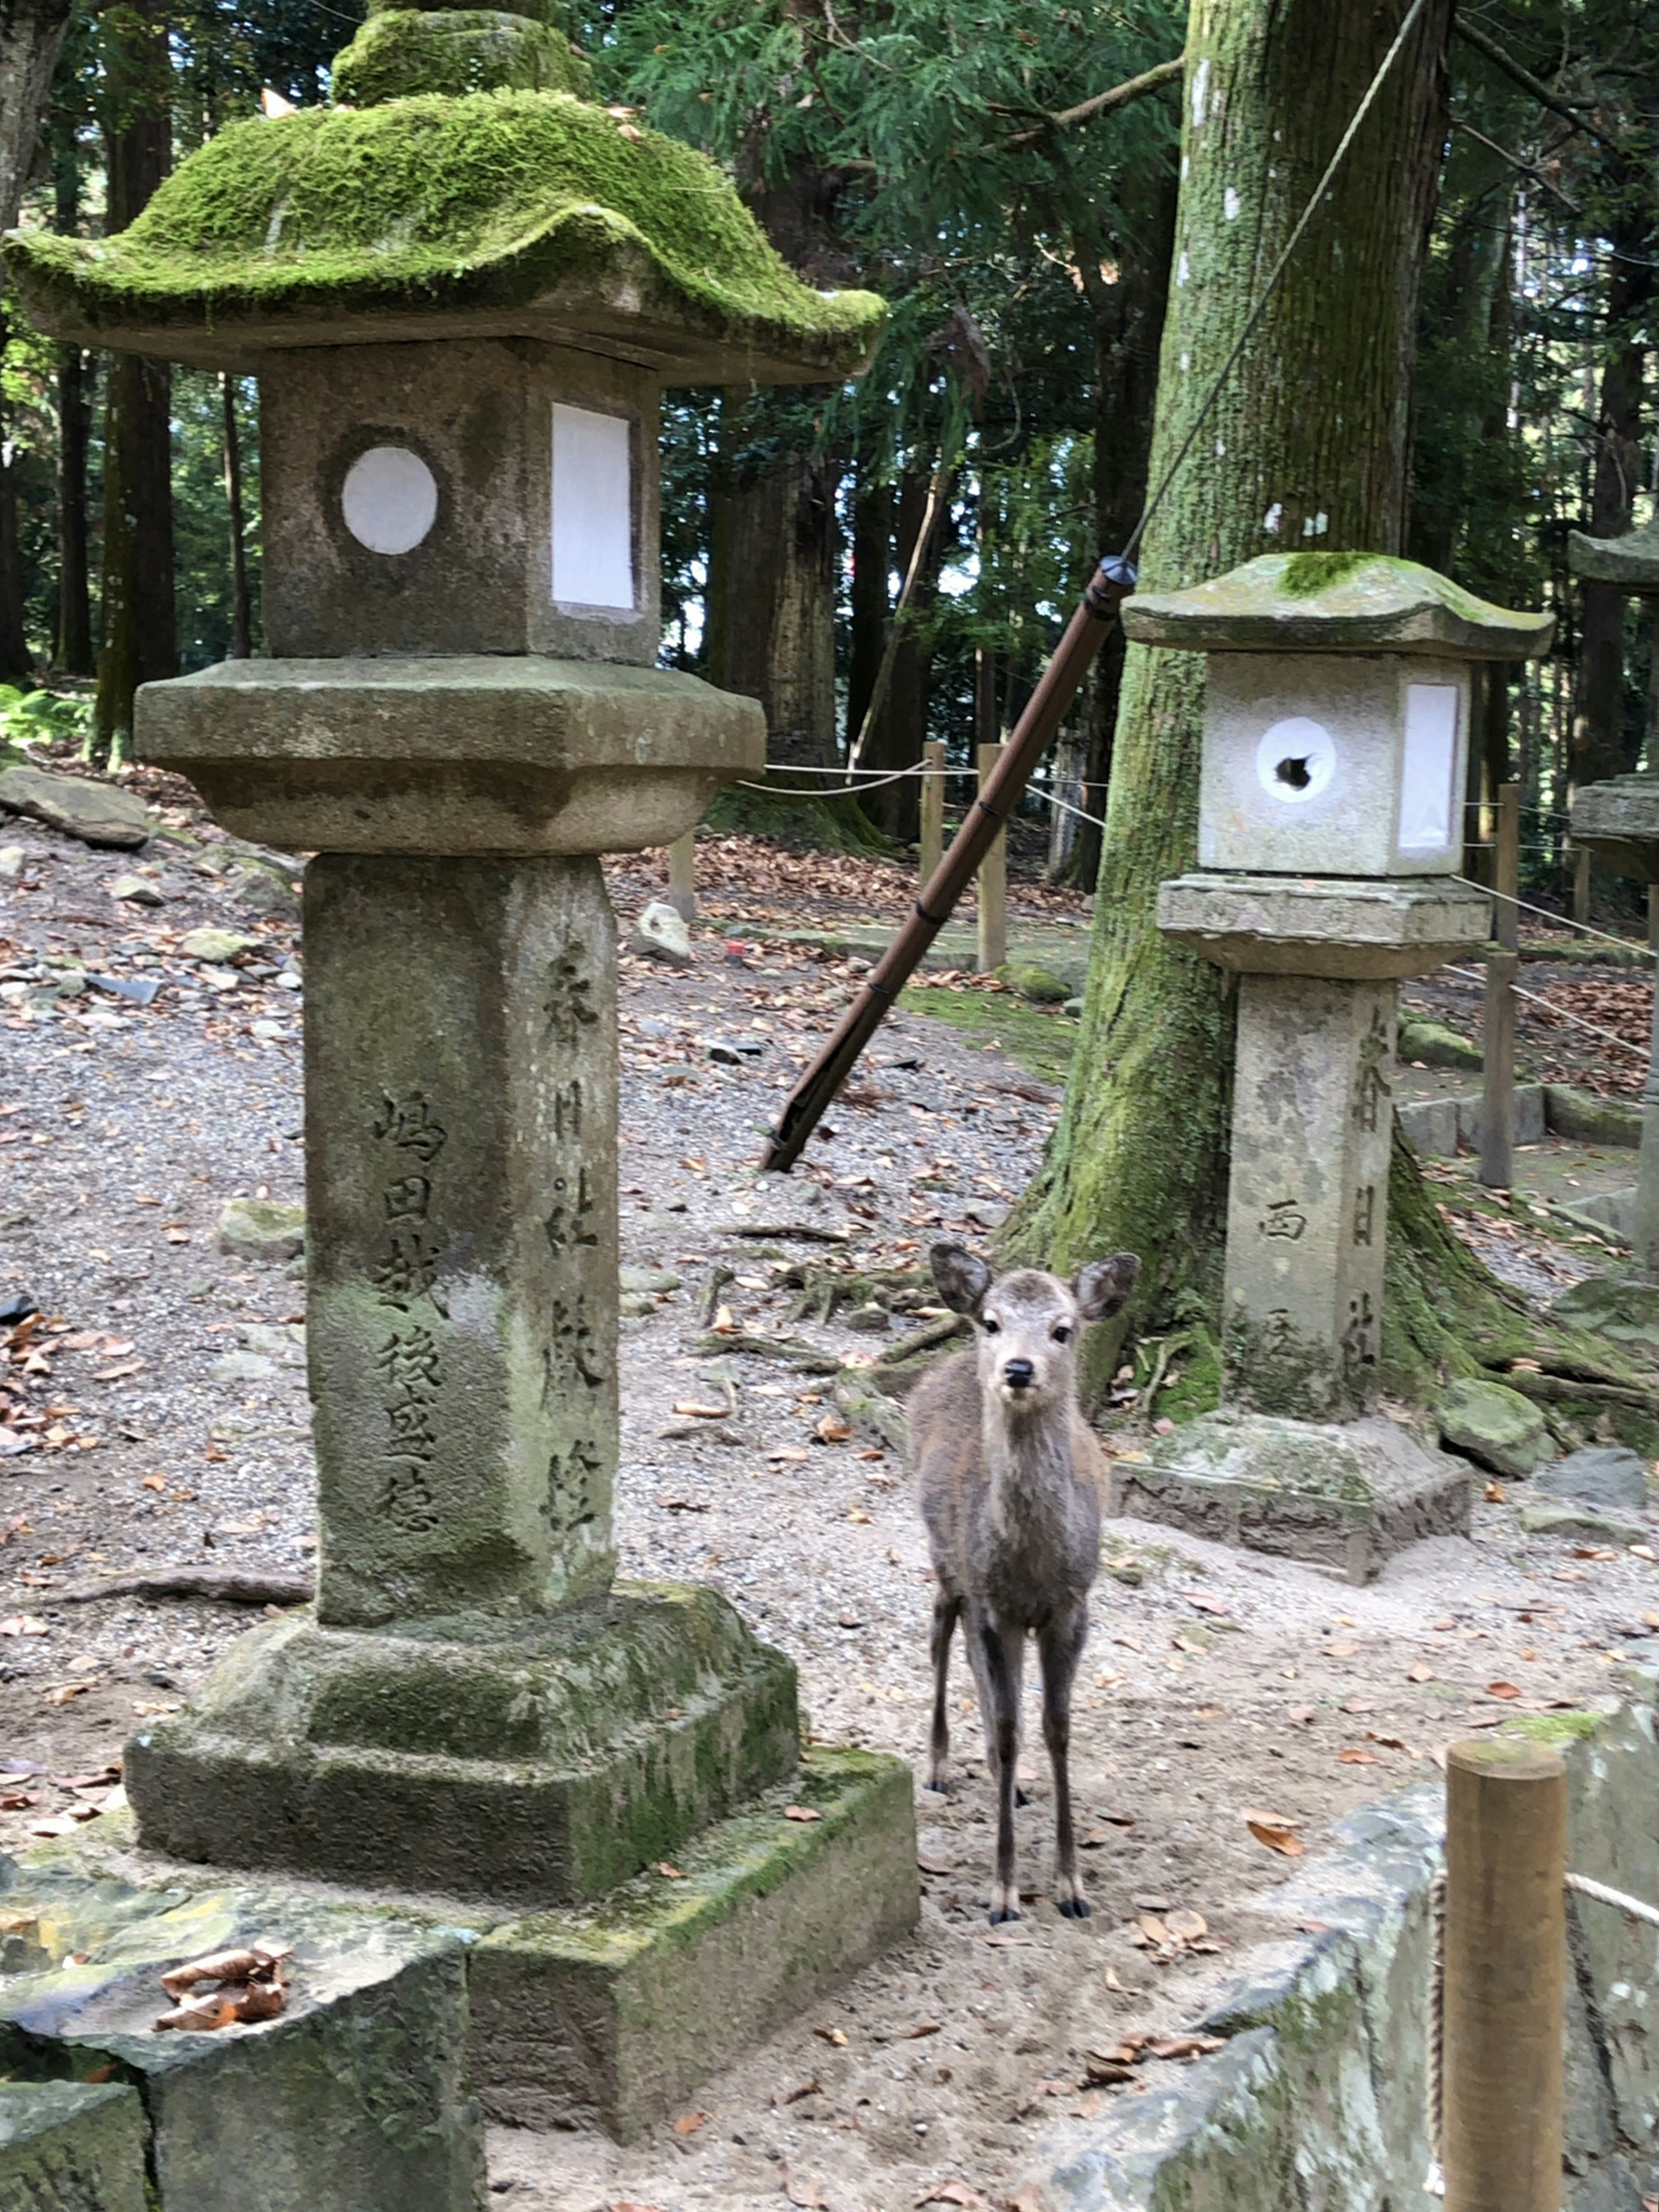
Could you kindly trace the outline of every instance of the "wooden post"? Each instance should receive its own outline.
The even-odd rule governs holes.
[[[1650,949],[1659,951],[1659,884],[1650,884],[1648,890],[1648,941]]]
[[[978,936],[977,971],[991,973],[1006,963],[1007,957],[1006,917],[1006,834],[1005,829],[998,833],[978,869]],[[998,743],[977,747],[978,785],[982,794],[1002,756],[1003,747]]]
[[[1562,2188],[1566,1771],[1559,1751],[1521,1739],[1501,1737],[1460,1742],[1448,1752],[1443,2094],[1445,2212],[1561,2212]]]
[[[1590,872],[1592,854],[1587,847],[1573,847],[1574,872],[1572,902],[1572,920],[1582,925],[1588,925],[1590,918]]]
[[[945,785],[946,748],[943,741],[927,741],[923,747],[923,773],[920,799],[920,830],[919,878],[924,886],[942,859]]]
[[[669,845],[669,885],[666,902],[688,922],[694,918],[696,912],[696,877],[695,831],[689,831]]]
[[[1487,955],[1483,1028],[1483,1079],[1480,1180],[1486,1188],[1510,1190],[1514,1181],[1516,1000],[1513,989],[1517,975],[1520,786],[1505,782],[1498,793],[1495,866],[1494,937],[1500,950]]]

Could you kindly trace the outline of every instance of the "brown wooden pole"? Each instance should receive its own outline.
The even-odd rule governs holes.
[[[1566,1782],[1560,1753],[1524,1739],[1504,1736],[1462,1742],[1448,1752],[1443,2085],[1445,2212],[1560,2212],[1562,2192]]]
[[[849,1010],[786,1103],[761,1163],[763,1170],[787,1173],[873,1032],[925,954],[1012,811],[1074,697],[1136,580],[1130,562],[1120,556],[1103,559],[1007,743],[1000,763],[925,886],[914,915],[870,973]]]
[[[1007,956],[1006,898],[1006,830],[1000,830],[989,846],[978,869],[977,972],[994,973],[1006,963]],[[1000,744],[982,744],[977,749],[976,762],[980,791],[988,789],[1000,764],[1003,749]]]
[[[1483,1076],[1480,1180],[1485,1187],[1509,1191],[1513,1188],[1516,1115],[1516,981],[1517,977],[1520,786],[1510,781],[1501,786],[1498,796],[1495,861],[1494,933],[1498,950],[1487,955],[1483,1022]]]
[[[942,741],[930,740],[923,744],[924,775],[920,798],[920,832],[919,871],[920,885],[924,887],[938,866],[944,851],[944,815],[945,792],[946,746]]]
[[[667,902],[684,921],[690,921],[696,915],[696,854],[695,831],[689,831],[669,845],[669,883]]]

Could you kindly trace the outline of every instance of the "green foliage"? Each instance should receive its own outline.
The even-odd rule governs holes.
[[[92,702],[86,695],[55,693],[41,688],[26,693],[13,686],[0,685],[0,747],[19,750],[64,738],[84,739],[90,729]]]

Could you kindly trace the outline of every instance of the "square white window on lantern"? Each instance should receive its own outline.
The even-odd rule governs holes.
[[[1413,683],[1406,686],[1406,708],[1400,800],[1398,848],[1403,853],[1443,852],[1451,845],[1456,817],[1456,794],[1454,787],[1456,763],[1460,694],[1455,684]]]
[[[551,599],[559,605],[632,611],[636,604],[633,572],[630,426],[625,419],[557,403],[553,407],[551,485]]]

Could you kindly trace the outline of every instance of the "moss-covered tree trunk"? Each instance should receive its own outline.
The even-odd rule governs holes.
[[[170,374],[166,363],[124,354],[114,356],[106,381],[102,629],[95,705],[94,747],[113,756],[129,750],[134,694],[139,684],[177,673],[171,474]],[[171,156],[170,78],[163,0],[118,0],[100,15],[108,233],[120,231],[135,220],[167,173]]]
[[[1451,0],[1430,0],[1340,174],[1154,521],[1141,550],[1142,582],[1152,589],[1194,583],[1272,550],[1401,549],[1404,521],[1408,400],[1419,270],[1436,194],[1445,119],[1444,53]],[[1043,1170],[1010,1226],[1009,1244],[1069,1268],[1097,1252],[1128,1247],[1143,1255],[1141,1310],[1166,1309],[1182,1287],[1213,1287],[1224,1212],[1232,1043],[1231,995],[1222,972],[1164,939],[1154,924],[1158,884],[1194,866],[1203,665],[1198,656],[1133,647],[1126,656],[1084,1019],[1061,1119]],[[1161,479],[1405,13],[1407,0],[1194,0],[1187,48],[1180,197],[1150,477]]]

